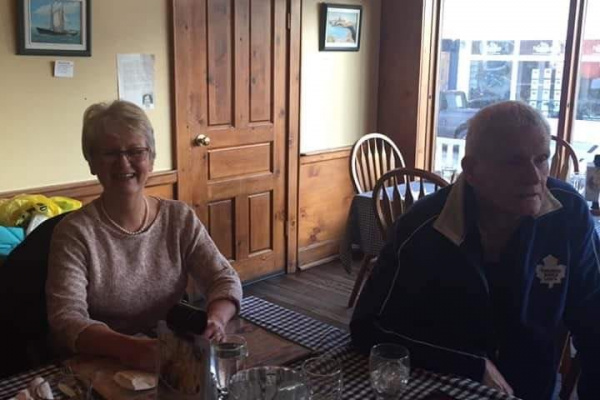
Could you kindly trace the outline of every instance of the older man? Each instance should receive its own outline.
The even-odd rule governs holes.
[[[462,174],[455,184],[421,200],[395,224],[393,236],[381,253],[377,264],[360,297],[350,325],[353,341],[364,352],[378,342],[398,342],[409,347],[414,366],[466,376],[525,399],[551,399],[555,392],[557,368],[561,350],[557,340],[564,325],[572,332],[581,359],[582,373],[579,383],[580,399],[599,399],[600,394],[600,245],[586,202],[567,184],[549,177],[550,130],[546,121],[532,107],[516,102],[504,102],[484,108],[470,121]]]

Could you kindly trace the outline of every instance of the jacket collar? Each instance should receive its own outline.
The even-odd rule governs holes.
[[[461,174],[452,187],[441,212],[433,225],[434,228],[445,236],[456,245],[459,246],[463,243],[470,227],[475,223],[476,213],[476,205],[475,196],[472,189]],[[533,217],[536,219],[544,215],[562,208],[562,204],[553,196],[545,185],[545,195],[539,212]]]

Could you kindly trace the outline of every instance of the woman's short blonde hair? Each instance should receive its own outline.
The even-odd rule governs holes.
[[[94,149],[98,139],[109,133],[109,124],[117,124],[132,132],[138,133],[144,137],[150,150],[150,156],[153,161],[156,155],[154,133],[152,126],[145,112],[140,107],[130,102],[117,100],[110,103],[99,103],[89,106],[85,111],[83,117],[82,142],[82,150],[86,161],[90,162],[92,158]]]

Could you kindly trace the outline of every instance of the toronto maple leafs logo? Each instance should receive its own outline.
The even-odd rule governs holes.
[[[540,280],[540,284],[547,284],[550,290],[555,285],[560,284],[566,275],[566,265],[559,264],[559,260],[555,257],[551,255],[547,255],[543,260],[543,264],[538,264],[536,267],[536,275]]]

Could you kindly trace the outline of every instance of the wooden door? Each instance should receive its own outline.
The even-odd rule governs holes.
[[[179,198],[193,206],[222,253],[229,258],[243,280],[250,280],[283,270],[285,266],[285,174],[287,51],[287,0],[173,0],[175,104]],[[199,134],[209,138],[211,143],[203,145],[195,142]]]

